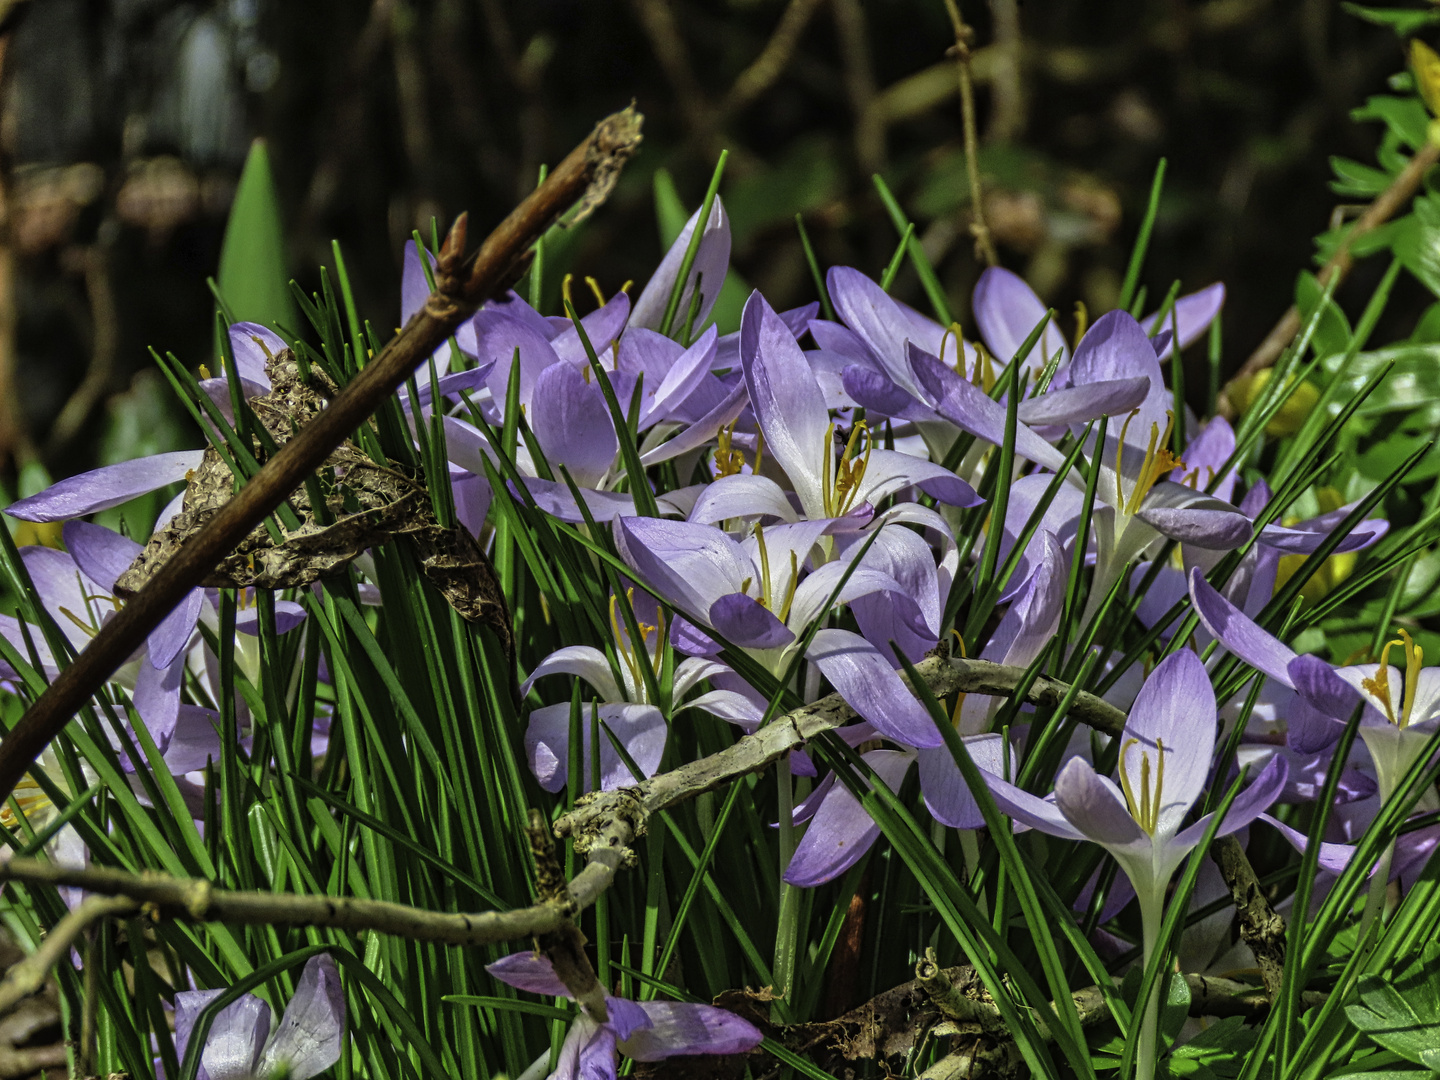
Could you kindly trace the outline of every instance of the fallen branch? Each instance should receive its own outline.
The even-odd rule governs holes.
[[[1326,289],[1336,277],[1343,279],[1353,265],[1352,249],[1356,240],[1385,223],[1403,208],[1417,192],[1427,171],[1440,160],[1440,144],[1427,142],[1348,230],[1334,253],[1318,274],[1319,286]],[[1217,400],[1217,414],[1233,420],[1238,410],[1229,395],[1237,383],[1273,366],[1301,329],[1301,318],[1298,308],[1292,305],[1222,390]]]
[[[74,942],[88,927],[109,916],[131,914],[141,906],[131,897],[91,896],[82,901],[75,909],[67,913],[49,932],[37,950],[10,968],[0,986],[0,1015],[25,998],[40,991],[54,966],[68,955]]]
[[[573,837],[577,854],[614,849],[629,858],[628,843],[645,832],[649,817],[673,805],[764,768],[823,733],[836,729],[856,718],[856,712],[836,693],[785,715],[720,752],[626,788],[587,794],[577,801],[575,809],[555,822],[556,835]],[[936,654],[923,660],[915,670],[938,698],[961,692],[1009,696],[1018,688],[1027,673],[1021,668]],[[1071,706],[1070,715],[1098,731],[1117,737],[1124,728],[1125,713],[1097,696],[1080,691]],[[1058,681],[1044,677],[1034,680],[1026,700],[1035,705],[1057,706],[1070,687]]]
[[[1283,974],[1286,937],[1286,927],[1283,918],[1276,913],[1266,897],[1239,841],[1233,836],[1216,838],[1210,849],[1210,855],[1220,871],[1237,909],[1241,939],[1249,946],[1256,957],[1267,996],[1271,1001],[1279,991]]]
[[[602,121],[588,139],[575,148],[543,183],[492,232],[465,269],[466,217],[458,218],[442,246],[436,265],[436,290],[414,316],[315,419],[303,427],[196,535],[189,539],[105,625],[30,708],[0,744],[0,803],[5,799],[42,750],[127,659],[135,648],[206,574],[288,496],[404,382],[520,265],[534,240],[579,199],[582,217],[609,194],[621,168],[639,144],[641,117],[631,107]]]

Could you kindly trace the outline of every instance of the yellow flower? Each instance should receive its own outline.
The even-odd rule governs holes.
[[[1311,382],[1305,381],[1296,383],[1293,377],[1287,381],[1287,396],[1280,408],[1266,424],[1265,433],[1273,437],[1296,434],[1319,402],[1320,392]],[[1273,370],[1266,369],[1234,381],[1227,392],[1238,413],[1244,415],[1260,401],[1273,375]]]

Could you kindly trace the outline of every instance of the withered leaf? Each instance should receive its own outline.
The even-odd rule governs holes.
[[[264,525],[258,526],[201,581],[206,587],[283,589],[300,588],[345,567],[365,550],[395,538],[411,544],[427,577],[462,617],[494,628],[510,658],[514,647],[511,622],[498,580],[490,562],[474,537],[462,526],[447,528],[438,523],[422,477],[411,475],[393,463],[381,465],[349,439],[336,448],[317,472],[325,513],[318,515],[306,486],[295,489],[287,500],[302,524],[276,542]],[[212,446],[206,448],[201,464],[188,476],[181,511],[149,540],[138,557],[116,582],[117,595],[133,596],[188,538],[201,529],[234,494],[233,472]],[[320,411],[337,389],[323,373],[312,366],[307,384],[291,349],[266,358],[271,391],[250,400],[249,407],[276,445],[282,444]]]

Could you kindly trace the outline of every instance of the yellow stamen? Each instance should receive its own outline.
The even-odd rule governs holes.
[[[1379,665],[1374,675],[1361,681],[1362,688],[1378,698],[1389,721],[1393,724],[1398,723],[1392,707],[1389,686],[1389,667],[1388,658],[1391,648],[1396,645],[1404,645],[1401,640],[1391,640],[1384,645],[1379,659]]]
[[[717,435],[717,443],[714,455],[716,478],[739,474],[745,463],[743,452],[732,448],[732,443],[735,426],[735,421],[727,426],[721,428]]]
[[[951,717],[952,726],[958,728],[961,717],[961,712],[966,696],[964,692],[957,693],[957,698]],[[951,633],[956,637],[958,654],[962,659],[969,657],[964,639],[958,629],[952,628]]]
[[[758,524],[755,528],[755,536],[760,558],[761,568],[761,594],[760,603],[768,608],[772,589],[772,582],[768,554],[768,550],[764,537],[763,526]]]
[[[822,490],[824,494],[827,516],[839,517],[851,509],[867,469],[873,447],[867,423],[861,422],[854,426],[834,470],[833,485],[831,481],[831,454],[826,452]],[[857,445],[862,438],[866,441],[863,456],[856,457]],[[827,429],[827,446],[833,439],[834,424]]]
[[[633,279],[627,279],[621,287],[620,292],[627,294],[634,283]]]
[[[201,363],[198,369],[201,379],[209,379],[213,377],[207,365]]]
[[[788,619],[798,583],[798,561],[796,552],[792,549],[790,553],[790,576],[787,583],[784,596],[779,607],[775,612],[778,619],[783,623],[788,623]]]
[[[1138,739],[1132,738],[1125,743],[1121,751],[1119,772],[1122,789],[1132,816],[1146,833],[1153,836],[1158,825],[1163,795],[1163,782],[1165,763],[1165,748],[1161,739],[1156,740],[1158,755],[1153,793],[1151,787],[1151,767],[1148,753],[1142,751],[1140,796],[1137,800],[1125,763],[1130,747],[1139,743]]]
[[[27,819],[33,819],[36,811],[41,810],[51,805],[51,800],[41,789],[38,783],[27,775],[17,783],[11,796]],[[20,821],[8,799],[0,808],[0,826],[14,830]]]
[[[1170,451],[1169,444],[1174,422],[1173,412],[1167,412],[1167,424],[1162,437],[1158,424],[1152,423],[1146,452],[1136,484],[1127,503],[1119,508],[1126,514],[1133,515],[1138,512],[1144,497],[1157,482],[1176,468],[1184,468],[1184,462],[1175,458]],[[1122,429],[1121,455],[1124,448],[1124,427]],[[1119,482],[1117,477],[1117,495]]]
[[[1397,631],[1403,639],[1406,657],[1406,666],[1405,687],[1402,705],[1401,728],[1407,727],[1411,719],[1418,682],[1418,677],[1423,663],[1423,649],[1415,644],[1408,632],[1402,628]]]
[[[572,288],[572,284],[574,276],[572,273],[566,273],[562,279],[562,297],[565,305],[573,305]]]
[[[1389,721],[1404,730],[1411,721],[1418,684],[1418,679],[1423,663],[1423,650],[1405,629],[1398,628],[1399,638],[1386,642],[1382,649],[1378,668],[1373,676],[1362,681],[1362,687],[1379,699]],[[1390,649],[1395,646],[1401,646],[1405,654],[1405,671],[1400,713],[1396,717],[1391,703],[1389,683],[1389,667],[1388,658]]]
[[[604,307],[606,303],[605,298],[598,284],[598,281],[592,276],[586,276],[584,280],[591,289],[594,296],[596,297],[598,306]]]
[[[57,610],[89,637],[93,637],[97,632],[94,626],[90,623],[80,618],[67,608],[62,606]]]
[[[1084,302],[1077,300],[1075,306],[1075,317],[1076,327],[1073,347],[1078,348],[1088,328],[1088,309]]]

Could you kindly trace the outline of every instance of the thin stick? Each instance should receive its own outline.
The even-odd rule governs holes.
[[[1440,144],[1427,142],[1359,218],[1343,238],[1337,249],[1321,270],[1317,278],[1323,291],[1337,275],[1343,279],[1353,265],[1351,251],[1356,240],[1385,223],[1407,204],[1419,188],[1427,171],[1440,160]],[[1217,413],[1232,420],[1238,411],[1229,395],[1236,382],[1273,366],[1302,327],[1298,308],[1292,305],[1237,372],[1227,383],[1217,400]]]
[[[42,989],[51,970],[69,954],[72,945],[89,926],[109,916],[133,913],[141,906],[136,899],[126,896],[90,896],[65,915],[46,936],[37,950],[10,968],[0,986],[0,1014],[4,1014],[20,1001]]]
[[[1273,1001],[1281,986],[1284,964],[1286,937],[1286,923],[1275,911],[1266,897],[1241,844],[1232,835],[1215,839],[1210,850],[1210,856],[1220,870],[1238,912],[1241,938],[1255,952],[1267,998]]]
[[[64,669],[0,744],[0,801],[4,800],[41,751],[188,592],[315,469],[513,272],[535,239],[579,199],[582,217],[607,196],[623,164],[638,147],[641,117],[632,107],[606,118],[484,242],[466,274],[464,264],[466,216],[458,217],[439,254],[435,290],[423,307],[367,366],[190,540],[101,629],[71,665]]]
[[[990,267],[998,265],[998,257],[990,231],[984,219],[981,182],[978,164],[978,140],[974,98],[971,43],[975,33],[963,20],[956,0],[944,0],[954,30],[955,42],[952,51],[955,56],[960,89],[962,121],[968,180],[971,194],[972,214],[970,230],[975,240],[975,257]]]

